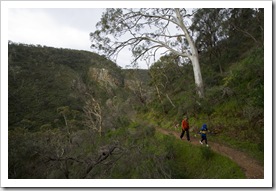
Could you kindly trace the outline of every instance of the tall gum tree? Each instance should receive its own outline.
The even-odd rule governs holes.
[[[169,52],[183,58],[189,58],[192,64],[194,73],[194,78],[199,97],[204,98],[204,89],[200,66],[198,56],[198,51],[195,45],[194,41],[189,32],[189,29],[186,21],[191,15],[186,13],[186,9],[182,8],[182,9],[177,8],[173,9],[169,8],[142,8],[140,9],[107,9],[103,14],[101,19],[97,24],[97,30],[90,33],[91,42],[92,42],[91,48],[96,51],[105,55],[111,59],[116,60],[117,57],[121,50],[128,46],[131,51],[133,58],[132,63],[136,64],[138,59],[146,59],[155,58],[159,54],[165,54]]]

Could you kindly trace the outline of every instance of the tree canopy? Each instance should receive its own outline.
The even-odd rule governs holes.
[[[264,116],[264,59],[263,32],[263,9],[199,9],[193,15],[190,25],[185,25],[196,46],[199,50],[198,55],[204,80],[204,100],[195,94],[196,85],[192,76],[194,60],[186,59],[170,50],[158,47],[157,39],[168,44],[177,52],[181,49],[180,45],[187,48],[185,53],[193,55],[190,45],[182,29],[168,21],[176,19],[179,12],[185,24],[185,9],[110,9],[104,15],[98,25],[101,29],[95,37],[111,40],[106,45],[101,39],[93,41],[95,46],[101,46],[104,56],[85,51],[62,49],[13,43],[9,41],[8,68],[9,98],[8,165],[8,175],[10,179],[42,178],[103,179],[139,178],[144,179],[165,179],[263,178],[263,167],[249,158],[255,158],[260,164],[264,164]],[[136,54],[133,61],[141,58],[146,59],[161,49],[165,54],[147,70],[131,69],[123,70],[105,57],[117,54],[123,46],[131,48]],[[210,143],[218,144],[218,148],[230,148],[237,151],[246,153],[244,164],[251,163],[246,167],[237,165],[232,160],[213,151],[213,147],[201,147],[198,141],[198,130],[206,122],[210,131]],[[179,138],[181,120],[184,114],[189,116],[192,144],[183,142]],[[113,22],[122,20],[129,16],[129,31],[124,23]],[[259,166],[258,170],[248,176],[248,168]],[[208,161],[208,172],[200,165]],[[169,38],[173,31],[178,37]],[[163,12],[165,15],[166,21],[161,19]],[[145,15],[136,16],[135,11]],[[154,36],[155,31],[160,37]],[[118,50],[113,48],[119,46]]]
[[[91,48],[108,56],[108,57],[116,59],[117,54],[125,47],[129,47],[134,58],[133,63],[136,63],[138,59],[146,59],[155,58],[158,52],[165,55],[168,52],[178,56],[181,58],[186,57],[191,61],[193,67],[195,83],[197,87],[198,95],[203,98],[204,94],[203,83],[198,58],[198,51],[195,45],[186,22],[186,18],[189,18],[191,15],[187,13],[186,9],[156,8],[157,9],[147,8],[142,8],[140,9],[107,9],[105,13],[103,14],[101,19],[97,24],[98,29],[90,34],[92,43]]]

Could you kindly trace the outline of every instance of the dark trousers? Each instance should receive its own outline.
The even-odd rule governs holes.
[[[186,136],[188,141],[190,141],[189,130],[183,130],[183,128],[180,136],[181,140],[182,139],[186,131]]]
[[[202,142],[205,140],[206,145],[207,143],[207,137],[204,133],[201,137],[202,138],[201,141]]]

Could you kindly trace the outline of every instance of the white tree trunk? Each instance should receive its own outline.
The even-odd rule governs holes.
[[[204,89],[203,82],[201,74],[200,66],[199,63],[198,56],[192,56],[191,59],[193,68],[195,83],[197,88],[197,92],[200,98],[203,98],[204,96]]]
[[[184,33],[190,47],[191,51],[191,53],[190,54],[187,50],[186,52],[188,56],[192,63],[193,68],[194,76],[195,83],[197,87],[197,92],[199,96],[199,97],[203,98],[204,96],[204,91],[203,82],[202,78],[201,73],[198,56],[198,51],[195,44],[188,31],[185,25],[182,17],[178,8],[175,9],[176,13],[177,22],[180,27]]]

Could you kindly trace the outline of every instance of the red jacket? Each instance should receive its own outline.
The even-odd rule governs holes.
[[[189,124],[184,118],[182,121],[182,129],[184,130],[188,130],[189,128]]]

